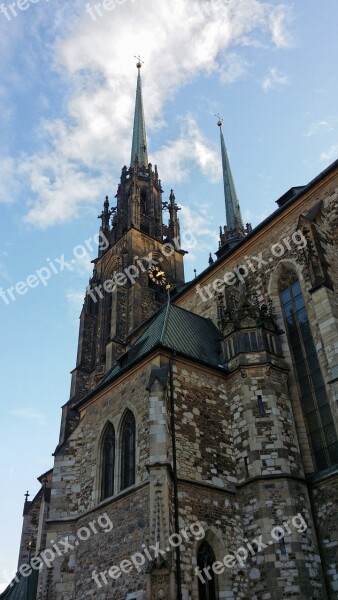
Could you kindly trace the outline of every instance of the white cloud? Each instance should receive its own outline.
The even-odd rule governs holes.
[[[16,200],[19,192],[20,187],[19,182],[17,178],[17,165],[15,160],[8,156],[0,158],[0,202],[5,203],[10,203]]]
[[[233,52],[229,52],[224,58],[221,65],[220,64],[219,73],[220,79],[223,83],[228,84],[232,83],[242,78],[246,73],[249,65],[242,57],[237,54]]]
[[[84,293],[82,288],[82,291],[74,290],[69,290],[66,294],[66,298],[70,314],[70,319],[77,327],[79,322],[79,315],[81,312],[84,300]]]
[[[338,144],[335,144],[330,147],[328,151],[324,152],[321,153],[320,158],[321,161],[332,161],[338,158]]]
[[[289,81],[287,75],[277,69],[274,67],[269,70],[268,74],[262,83],[262,89],[266,92],[281,86],[288,85]]]
[[[26,408],[14,409],[10,411],[9,410],[9,414],[15,417],[26,420],[30,421],[34,421],[36,425],[42,426],[46,424],[46,420],[44,415],[36,410],[29,407],[24,407]]]
[[[338,122],[338,118],[336,117],[329,117],[328,119],[324,119],[314,122],[310,123],[309,128],[306,134],[305,135],[306,137],[310,137],[320,132],[334,129]]]
[[[185,205],[181,205],[182,212],[181,223],[181,227],[182,245],[183,249],[189,251],[184,260],[190,262],[196,261],[198,256],[205,256],[205,262],[206,266],[209,253],[214,247],[218,245],[218,239],[217,229],[212,222],[210,216],[210,206],[206,203],[200,203],[192,209]],[[187,243],[183,242],[187,239]]]
[[[28,180],[31,195],[25,220],[29,224],[43,228],[72,219],[96,204],[99,194],[104,195],[109,186],[116,185],[115,174],[129,157],[132,116],[135,93],[135,79],[130,72],[130,57],[135,52],[140,51],[146,67],[142,71],[148,131],[157,130],[164,125],[163,117],[165,104],[181,88],[200,75],[217,74],[223,82],[229,83],[243,76],[248,66],[238,53],[239,46],[257,45],[261,36],[265,47],[283,48],[288,44],[287,24],[289,11],[283,4],[274,4],[261,0],[243,0],[239,3],[225,0],[173,0],[169,3],[143,0],[118,4],[112,12],[103,11],[105,16],[93,21],[80,2],[67,3],[67,10],[56,8],[53,26],[56,54],[52,68],[58,72],[62,82],[68,86],[69,96],[64,98],[66,117],[41,122],[39,132],[41,150],[29,156],[21,158],[18,168],[19,175]],[[191,169],[195,167],[212,179],[217,178],[217,167],[213,165],[214,148],[202,135],[191,117],[186,117],[189,127],[183,127],[179,137],[153,153],[157,160],[165,158],[159,166],[163,178],[170,165],[175,169],[170,172],[169,181],[181,181],[188,177]],[[48,107],[48,97],[41,100]],[[281,83],[276,76],[272,84]]]
[[[179,137],[175,140],[169,142],[153,155],[155,163],[161,165],[161,177],[165,180],[176,183],[188,180],[191,170],[196,165],[209,181],[214,182],[220,178],[221,172],[221,164],[219,151],[211,147],[208,141],[200,131],[196,122],[191,115],[188,115],[181,119],[181,129]]]
[[[12,279],[5,264],[4,265],[1,261],[0,264],[0,278],[10,282]]]
[[[74,262],[69,267],[73,274],[78,277],[88,276],[88,277],[92,276],[93,268],[92,260],[97,257],[97,247],[94,243],[90,245],[96,249],[96,252],[87,251],[85,247],[81,244]]]
[[[271,14],[270,19],[270,23],[272,35],[272,39],[275,44],[277,48],[286,48],[291,46],[292,42],[290,34],[287,27],[287,23],[291,18],[291,14],[285,5],[281,5],[276,7],[275,11]]]

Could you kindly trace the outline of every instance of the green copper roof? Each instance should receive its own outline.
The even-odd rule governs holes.
[[[20,577],[18,584],[16,581],[12,587],[8,586],[4,592],[0,596],[0,600],[36,600],[37,589],[38,581],[38,576],[39,572],[33,569],[30,575],[26,577]]]
[[[233,229],[244,229],[239,204],[228,157],[223,134],[221,125],[220,128],[220,134],[222,161],[225,201],[226,215],[226,223],[228,228]]]
[[[117,363],[110,372],[108,372],[102,383],[111,380],[123,370],[139,360],[151,350],[158,346],[175,351],[188,357],[193,358],[213,366],[220,366],[220,335],[217,328],[210,319],[209,320],[169,303],[160,309],[148,326],[124,355],[120,357]]]
[[[148,160],[147,147],[145,123],[144,116],[141,84],[140,67],[138,67],[138,73],[136,94],[136,98],[134,118],[133,134],[131,156],[131,166],[135,165],[137,159],[140,166],[148,167]]]

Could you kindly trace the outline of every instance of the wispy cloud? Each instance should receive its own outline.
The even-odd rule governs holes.
[[[215,182],[220,178],[221,172],[221,165],[218,150],[212,147],[209,142],[202,134],[194,118],[190,115],[186,115],[181,121],[181,129],[179,137],[175,140],[169,142],[154,154],[154,161],[161,166],[161,176],[165,179],[169,179],[172,183],[176,183],[188,180],[193,167],[197,166],[204,176],[208,178],[211,182]]]
[[[195,261],[198,255],[205,255],[205,263],[207,267],[207,258],[210,251],[217,246],[218,240],[217,229],[211,221],[210,216],[210,207],[206,202],[205,204],[201,204],[193,209],[185,205],[181,205],[182,211],[181,226],[182,232],[182,242],[184,238],[187,231],[187,239],[190,241],[189,232],[193,233],[194,239],[191,245],[185,244],[183,249],[189,251],[185,258],[186,261],[191,262]]]
[[[271,29],[272,39],[277,48],[287,48],[293,45],[293,42],[288,26],[292,18],[292,14],[290,10],[284,5],[276,6],[276,9],[270,17],[270,23]]]
[[[12,279],[5,264],[4,265],[1,261],[0,264],[0,278],[10,282]]]
[[[78,325],[79,319],[79,315],[81,311],[84,300],[84,293],[83,289],[81,290],[69,290],[66,294],[66,298],[70,312],[70,318],[74,324]]]
[[[338,117],[328,117],[330,118],[320,120],[310,123],[307,133],[305,135],[306,137],[310,137],[317,134],[322,132],[325,131],[333,130],[338,123]]]
[[[43,228],[78,217],[97,202],[98,190],[105,190],[116,182],[114,172],[118,172],[129,155],[130,132],[135,90],[135,78],[125,76],[130,70],[130,48],[142,48],[142,58],[151,68],[142,72],[148,131],[157,130],[164,125],[165,104],[183,87],[200,75],[217,74],[223,83],[230,83],[242,77],[250,67],[240,55],[238,49],[257,44],[260,38],[265,49],[284,48],[289,44],[288,24],[290,12],[284,3],[273,3],[262,0],[247,0],[233,3],[215,1],[207,2],[203,0],[174,0],[170,3],[142,0],[131,5],[127,2],[119,4],[113,12],[104,11],[104,18],[93,21],[86,12],[82,2],[66,3],[67,10],[57,8],[49,47],[55,51],[51,59],[54,80],[57,73],[64,88],[63,117],[41,121],[34,138],[39,140],[40,148],[29,155],[21,157],[13,167],[12,159],[8,159],[8,173],[1,193],[3,200],[14,195],[11,187],[14,181],[24,180],[30,192],[25,220],[30,225]],[[216,178],[212,165],[214,145],[202,137],[195,125],[191,124],[190,139],[193,143],[193,152],[181,135],[171,143],[181,156],[176,162],[172,153],[170,161],[176,168],[176,182],[185,179],[193,167]],[[274,85],[281,84],[280,74],[272,74],[265,85],[268,90]],[[153,153],[157,159],[162,157],[169,144]],[[164,178],[168,154],[159,167]],[[49,99],[46,95],[41,101],[47,107]]]
[[[220,65],[219,69],[219,73],[220,79],[222,83],[229,84],[234,83],[234,82],[243,78],[247,72],[249,67],[249,64],[244,58],[233,52],[229,52],[224,58]]]
[[[338,144],[334,144],[336,145],[332,145],[328,150],[321,153],[320,158],[321,161],[330,161],[334,160],[338,158]]]
[[[29,407],[23,407],[25,408],[14,409],[8,412],[10,415],[17,418],[30,421],[34,421],[36,425],[42,426],[46,424],[46,420],[44,415],[36,410]]]
[[[289,85],[289,80],[287,75],[277,69],[274,67],[269,70],[268,74],[262,82],[262,89],[266,92],[282,86]]]
[[[15,159],[8,156],[0,157],[0,202],[5,203],[10,203],[16,200],[20,189],[19,182],[17,178],[17,173],[18,165]]]

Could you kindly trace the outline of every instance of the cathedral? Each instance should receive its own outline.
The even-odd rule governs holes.
[[[37,478],[41,486],[34,499],[26,495],[17,575],[0,596],[2,600],[313,600],[332,600],[338,598],[338,298],[338,160],[306,185],[291,188],[277,202],[276,210],[255,228],[243,223],[220,120],[219,125],[227,225],[220,227],[219,245],[209,257],[209,266],[188,283],[184,276],[184,234],[180,232],[179,209],[173,190],[165,201],[157,167],[149,163],[141,82],[141,65],[139,61],[130,166],[123,166],[114,206],[107,196],[100,217],[100,245],[81,311],[76,365],[72,373],[70,399],[63,405],[60,431],[52,469]]]

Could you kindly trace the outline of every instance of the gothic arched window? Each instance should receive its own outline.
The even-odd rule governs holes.
[[[338,440],[324,381],[308,317],[299,280],[294,272],[289,271],[282,276],[279,287],[281,302],[297,381],[301,405],[304,417],[310,445],[317,470],[321,470],[338,463]]]
[[[125,415],[121,431],[121,490],[131,486],[135,483],[135,451],[136,425],[134,416],[130,410]]]
[[[114,474],[115,452],[115,433],[114,428],[112,424],[108,424],[108,425],[104,434],[102,445],[102,499],[112,496],[114,493]]]
[[[140,210],[142,214],[147,214],[147,193],[146,189],[142,189],[140,195]]]
[[[198,600],[218,600],[216,577],[212,569],[212,565],[216,562],[216,557],[209,543],[204,540],[199,547],[197,555],[197,565],[202,573],[202,576],[205,581],[205,583],[198,579],[199,593]],[[207,570],[203,575],[203,569],[207,568]]]

